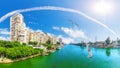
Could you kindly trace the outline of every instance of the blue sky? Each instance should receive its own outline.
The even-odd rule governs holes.
[[[26,25],[26,26],[34,30],[41,30],[46,33],[50,33],[55,35],[57,37],[61,37],[65,40],[63,41],[75,41],[79,42],[82,40],[86,40],[94,41],[96,36],[97,38],[97,40],[104,40],[109,36],[110,36],[112,40],[113,38],[114,40],[118,37],[115,36],[109,31],[103,27],[97,24],[90,20],[89,20],[81,15],[76,14],[74,13],[58,11],[44,10],[40,11],[36,11],[26,12],[22,13],[24,17]],[[93,2],[98,2],[102,0],[9,0],[11,1],[6,0],[2,0],[1,2],[0,0],[0,17],[1,17],[10,12],[15,10],[22,9],[30,8],[34,7],[47,6],[53,6],[60,7],[69,8],[81,11],[82,12],[100,21],[104,24],[111,28],[114,32],[116,32],[119,37],[120,35],[120,23],[119,25],[120,19],[120,12],[119,14],[120,8],[120,4],[119,6],[120,1],[118,0],[110,0],[106,1],[109,3],[109,2],[113,3],[115,7],[114,11],[107,15],[103,14],[95,13],[93,9],[92,11],[92,6],[90,5],[96,4]],[[9,39],[9,34],[10,28],[9,30],[10,21],[10,17],[8,17],[8,18],[0,23],[0,37],[5,39]],[[79,27],[75,26],[70,20],[71,20],[79,25]]]

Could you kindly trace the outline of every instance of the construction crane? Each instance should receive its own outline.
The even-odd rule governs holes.
[[[74,21],[70,19],[69,20],[73,26],[77,26],[75,27],[80,28],[79,24]]]

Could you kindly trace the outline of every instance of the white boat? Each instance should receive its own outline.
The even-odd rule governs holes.
[[[92,58],[92,54],[91,50],[88,43],[87,45],[86,43],[86,45],[88,52],[89,58]]]

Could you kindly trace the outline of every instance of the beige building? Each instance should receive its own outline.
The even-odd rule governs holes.
[[[30,34],[31,32],[29,28],[25,28],[25,43],[28,43],[30,40]]]
[[[46,34],[42,32],[31,32],[30,37],[30,41],[35,41],[40,43],[44,43],[43,44],[47,42],[49,38],[50,39],[51,39],[51,42],[53,42],[52,39]]]
[[[26,43],[25,31],[26,27],[25,25],[23,16],[21,14],[17,14],[13,16],[10,18],[10,34],[11,36],[10,37],[11,41],[16,41],[17,40],[21,42],[22,43]]]
[[[56,44],[58,42],[56,41],[57,39],[53,36],[51,37],[50,38],[52,44]]]
[[[46,43],[49,38],[50,40],[53,44],[56,44],[56,38],[52,36],[53,37],[51,37],[43,32],[41,31],[33,31],[26,27],[24,20],[24,16],[23,18],[22,14],[17,14],[13,16],[10,18],[10,37],[11,41],[18,41],[22,43],[27,43],[31,41],[35,41],[41,43]]]

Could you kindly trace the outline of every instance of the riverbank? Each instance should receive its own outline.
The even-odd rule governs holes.
[[[96,46],[98,45],[92,45],[92,47],[97,48],[111,48],[115,49],[116,48],[120,48],[120,45],[110,45],[104,46],[106,45],[102,45]]]
[[[55,49],[47,50],[43,51],[43,53],[30,56],[26,57],[24,57],[12,60],[13,59],[9,59],[5,57],[4,58],[0,58],[0,64],[4,64],[9,63],[17,62],[21,61],[32,58],[39,56],[45,56],[50,54],[51,53],[56,52],[54,51],[58,50],[56,47]]]
[[[99,48],[120,48],[120,45],[110,45],[112,44],[108,45],[90,45],[89,43],[90,47]],[[86,47],[86,44],[82,45],[78,44],[73,44],[71,45],[82,46]]]
[[[0,58],[0,64],[9,63],[17,62],[20,61],[28,59],[39,56],[42,54],[37,54],[35,55],[30,56],[17,59],[14,60],[6,58]]]
[[[57,49],[57,45],[49,43],[47,43],[41,46],[44,46],[42,47],[35,47],[21,44],[20,42],[16,41],[13,42],[0,40],[0,45],[1,43],[0,48],[0,63],[10,63],[24,60],[35,57],[41,55],[42,56],[49,55],[51,53],[55,52]]]

